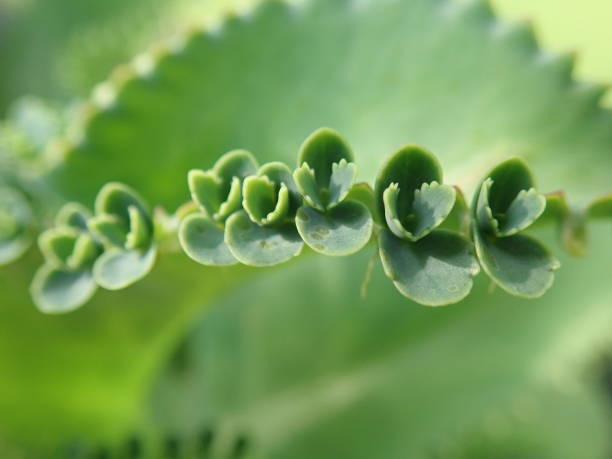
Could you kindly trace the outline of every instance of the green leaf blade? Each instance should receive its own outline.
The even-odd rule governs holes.
[[[190,214],[181,223],[178,236],[181,246],[185,252],[190,258],[199,263],[208,266],[229,266],[237,264],[238,260],[234,257],[225,243],[224,238],[224,229],[201,214]]]
[[[495,238],[474,230],[474,239],[476,250],[480,261],[487,274],[505,291],[516,296],[526,298],[537,298],[541,296],[552,286],[554,278],[554,271],[560,267],[559,262],[542,243],[529,236],[519,234],[502,238]]]
[[[356,201],[344,201],[327,212],[322,212],[307,206],[300,207],[296,216],[296,225],[299,233],[303,240],[315,251],[330,256],[345,256],[355,253],[364,247],[370,239],[373,228],[372,218],[366,206]]]
[[[46,313],[64,313],[72,311],[78,308],[91,299],[98,288],[90,271],[86,270],[66,271],[50,265],[43,265],[36,273],[31,285],[31,293],[35,303],[39,310]]]
[[[226,224],[225,242],[236,259],[246,265],[256,267],[264,267],[277,265],[286,262],[300,254],[304,244],[292,223],[269,227],[259,225],[251,220],[243,210],[231,215]]]
[[[402,295],[422,305],[431,306],[443,306],[456,303],[464,299],[472,289],[473,278],[479,271],[479,266],[474,256],[471,243],[465,238],[453,232],[445,230],[436,230],[417,242],[408,241],[400,239],[384,228],[379,235],[379,250],[385,272]]]
[[[142,279],[150,272],[154,265],[157,253],[157,248],[153,245],[145,251],[135,250],[110,249],[100,256],[96,261],[93,268],[93,275],[95,280],[98,285],[108,290],[119,290],[127,287]]]

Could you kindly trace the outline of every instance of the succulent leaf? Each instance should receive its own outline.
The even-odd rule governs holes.
[[[108,214],[117,216],[124,221],[126,225],[129,225],[130,218],[129,209],[132,206],[137,208],[147,220],[147,224],[152,230],[152,221],[150,217],[150,212],[143,200],[136,191],[124,184],[116,182],[111,182],[102,187],[96,198],[95,205],[95,209],[96,215]]]
[[[79,235],[78,231],[69,227],[51,228],[41,234],[38,241],[40,249],[44,256],[47,263],[57,267],[67,268],[69,259],[72,255]]]
[[[375,185],[375,194],[380,215],[385,215],[384,196],[385,190],[393,183],[397,184],[398,189],[397,206],[397,213],[401,219],[410,212],[415,196],[415,191],[420,189],[423,184],[433,182],[442,183],[442,169],[437,159],[429,152],[421,147],[408,145],[393,154],[382,167],[378,174]]]
[[[32,221],[32,212],[29,204],[23,195],[12,187],[2,186],[0,189],[0,265],[9,263],[20,257],[27,249],[31,244],[32,238],[28,231]]]
[[[352,152],[344,139],[334,130],[327,128],[320,128],[313,132],[303,143],[298,154],[298,167],[307,162],[314,172],[314,176],[319,190],[325,189],[329,190],[333,164],[338,163],[343,159],[349,163],[354,161]]]
[[[293,217],[301,203],[301,197],[300,192],[295,182],[292,171],[286,164],[278,161],[272,161],[261,166],[257,173],[258,176],[266,176],[275,183],[284,183],[289,192],[290,204],[289,215]]]
[[[345,199],[353,185],[356,177],[357,171],[356,164],[347,162],[346,159],[342,159],[337,163],[332,163],[332,172],[329,185],[329,200],[327,204],[327,208],[330,209]]]
[[[290,205],[290,200],[288,188],[284,183],[276,184],[266,176],[250,176],[243,183],[243,207],[252,221],[262,226],[276,224],[284,220],[288,213]]]
[[[30,290],[35,304],[41,312],[50,313],[65,313],[78,308],[88,301],[94,294],[97,289],[97,285],[93,278],[90,270],[65,270],[49,264],[46,264],[39,268],[34,277]]]
[[[224,228],[200,214],[195,213],[189,215],[181,222],[178,235],[181,246],[187,255],[195,261],[201,264],[209,266],[227,266],[236,264],[239,261],[233,256],[224,240]]]
[[[454,232],[446,230],[437,230],[415,242],[399,238],[388,230],[382,229],[379,234],[379,247],[380,255],[386,275],[391,279],[400,293],[410,299],[420,304],[430,306],[442,306],[459,302],[468,295],[472,288],[473,278],[481,270],[473,253],[473,247],[468,239]]]
[[[552,285],[554,278],[554,271],[560,267],[560,263],[541,242],[532,237],[520,234],[498,238],[474,229],[473,234],[476,250],[481,264],[486,273],[503,289],[513,295],[525,298],[537,298],[544,294]]]
[[[89,229],[93,235],[106,245],[121,248],[126,246],[129,230],[128,223],[116,215],[106,214],[100,214],[89,219],[88,224]]]
[[[117,290],[125,288],[131,285],[146,276],[153,268],[156,257],[157,250],[155,245],[151,245],[146,251],[136,250],[109,249],[97,258],[93,267],[93,275],[97,284],[108,290]]]
[[[345,200],[328,211],[323,212],[308,206],[301,207],[296,216],[296,225],[300,235],[306,244],[317,252],[332,256],[344,256],[352,254],[363,248],[370,239],[373,228],[373,220],[367,207],[359,202]]]
[[[307,162],[303,162],[294,172],[293,176],[297,187],[308,205],[319,210],[324,211],[325,207],[323,200],[320,194],[317,182],[315,176],[315,171],[311,168]]]
[[[232,182],[233,178],[237,178],[241,181],[248,176],[256,174],[258,166],[257,161],[251,153],[245,150],[233,150],[226,153],[218,159],[213,168],[214,173],[220,178],[225,187],[223,191],[226,196],[229,192],[229,186]]]
[[[62,226],[68,226],[83,231],[88,231],[88,221],[92,216],[90,211],[80,203],[70,202],[62,206],[58,212],[55,221],[55,225],[59,227]]]
[[[287,223],[283,225],[273,227],[261,226],[251,220],[245,211],[239,211],[232,215],[226,222],[225,241],[235,258],[245,265],[258,267],[271,266],[283,263],[300,254],[303,247],[303,243],[293,223]]]
[[[138,208],[134,206],[130,206],[128,209],[129,213],[129,232],[126,237],[125,248],[129,250],[145,249],[151,245],[151,232],[148,226],[146,218]]]
[[[77,238],[72,251],[66,262],[67,267],[72,270],[75,270],[83,268],[91,267],[101,250],[89,233],[82,232]]]
[[[213,172],[193,169],[188,174],[188,186],[193,200],[208,217],[212,218],[218,211],[223,199],[221,195],[222,180]]]

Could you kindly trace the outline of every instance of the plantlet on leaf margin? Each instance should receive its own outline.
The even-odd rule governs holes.
[[[370,239],[373,228],[373,221],[370,212],[366,206],[358,201],[346,199],[353,187],[356,175],[356,167],[353,161],[353,155],[346,143],[336,131],[326,128],[321,128],[309,136],[303,144],[298,154],[298,168],[294,173],[295,182],[304,200],[304,205],[298,209],[296,217],[296,226],[304,242],[314,250],[325,255],[342,256],[358,252]]]
[[[96,199],[95,205],[96,215],[88,221],[88,226],[93,234],[104,244],[105,251],[95,262],[93,271],[95,280],[100,286],[109,290],[117,290],[127,287],[147,275],[153,267],[157,252],[157,247],[154,240],[154,227],[151,212],[142,199],[136,192],[125,185],[118,183],[109,183],[101,189]]]
[[[0,188],[0,265],[7,264],[18,258],[30,247],[32,240],[30,229],[33,217],[30,205],[24,196],[17,190],[11,186],[3,185]]]
[[[294,218],[300,201],[300,197],[289,167],[279,162],[272,162],[262,166],[256,175],[248,177],[243,182],[243,210],[237,211],[227,219],[225,233],[225,242],[236,259],[249,266],[271,266],[285,262],[300,254],[303,247],[303,242],[295,227]]]
[[[245,178],[257,172],[257,162],[251,153],[244,150],[235,150],[227,153],[220,158],[209,171],[195,170],[189,171],[188,184],[193,201],[198,205],[200,211],[187,216],[182,222],[179,229],[179,238],[182,248],[189,257],[201,264],[211,266],[225,266],[235,264],[239,262],[234,256],[225,242],[225,223],[228,217],[242,208],[242,183]]]
[[[482,182],[474,198],[472,211],[473,219],[472,234],[479,259],[485,271],[493,281],[510,294],[521,297],[534,298],[541,296],[553,283],[554,271],[560,267],[560,263],[541,242],[534,238],[519,233],[533,224],[542,214],[546,207],[546,198],[535,191],[533,177],[527,165],[520,158],[512,158],[500,164],[492,170]]]
[[[393,281],[397,289],[405,296],[421,304],[432,306],[440,306],[460,301],[470,292],[473,283],[472,279],[479,271],[479,266],[473,254],[472,244],[468,239],[453,231],[438,229],[454,208],[457,195],[453,187],[442,184],[442,170],[436,158],[430,152],[415,146],[406,146],[394,154],[381,169],[376,181],[375,192],[379,211],[387,225],[380,230],[378,239],[380,255],[386,275]]]
[[[97,284],[94,278],[93,271],[94,262],[102,251],[102,247],[94,238],[88,228],[87,222],[90,217],[89,211],[80,205],[73,203],[68,203],[59,212],[56,218],[56,227],[43,232],[39,238],[39,246],[45,258],[45,264],[36,272],[31,287],[31,294],[36,304],[41,311],[49,313],[61,313],[74,310],[89,300],[97,289]]]

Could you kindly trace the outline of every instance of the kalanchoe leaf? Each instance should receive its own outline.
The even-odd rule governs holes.
[[[132,250],[110,249],[97,258],[93,268],[93,273],[96,283],[102,287],[109,290],[117,290],[125,288],[146,276],[153,268],[156,257],[157,250],[155,245],[151,245],[146,251],[138,250]]]
[[[422,184],[434,182],[442,183],[442,169],[436,158],[429,152],[417,146],[408,145],[393,154],[389,160],[382,167],[377,177],[375,185],[375,194],[380,215],[385,215],[383,196],[384,192],[392,183],[396,183],[399,189],[398,205],[401,215],[411,209],[415,191],[421,188]]]
[[[66,264],[69,269],[75,270],[83,268],[91,267],[97,257],[100,253],[100,249],[90,234],[83,232],[77,237],[72,253],[68,258]]]
[[[286,185],[282,183],[278,186],[266,176],[261,177],[255,176],[246,178],[243,184],[243,206],[249,217],[252,221],[262,226],[273,225],[282,222],[288,214],[290,206],[290,200],[289,191]]]
[[[95,205],[96,215],[108,214],[117,216],[121,219],[129,226],[130,217],[129,212],[129,208],[133,206],[137,208],[147,220],[147,224],[152,231],[153,224],[150,215],[150,211],[138,193],[129,187],[121,183],[112,182],[103,186],[96,198]]]
[[[261,226],[251,220],[245,211],[239,211],[232,215],[226,222],[225,241],[234,256],[244,264],[257,267],[271,266],[283,263],[300,254],[304,244],[292,222],[273,227]]]
[[[31,287],[31,294],[35,303],[39,310],[46,313],[63,313],[71,311],[85,304],[93,295],[97,289],[97,285],[90,270],[82,269],[68,271],[45,263],[35,274]]]
[[[479,271],[479,265],[473,254],[473,247],[469,240],[457,233],[445,230],[437,230],[416,242],[398,238],[390,230],[382,229],[379,234],[379,250],[385,273],[392,281],[401,294],[420,304],[430,306],[440,306],[457,303],[467,296],[473,285],[473,278]]]
[[[533,178],[528,167],[521,158],[511,158],[494,168],[481,185],[477,199],[476,212],[479,227],[482,231],[495,233],[499,237],[506,237],[517,233],[527,228],[541,216],[546,206],[546,198],[535,191]]]
[[[326,208],[330,209],[345,199],[354,183],[357,173],[356,164],[347,162],[344,158],[338,163],[334,163],[332,166],[332,173],[329,186],[329,201]]]
[[[93,235],[106,245],[121,248],[125,247],[129,230],[128,227],[129,224],[116,215],[104,214],[93,216],[88,222],[89,229]]]
[[[448,185],[441,185],[442,175],[441,168],[436,158],[429,152],[419,147],[413,146],[406,146],[394,154],[382,168],[377,178],[375,194],[377,198],[379,213],[384,216],[387,226],[398,237],[413,241],[420,239],[428,234],[445,220],[453,208],[456,199],[454,188]]]
[[[21,256],[27,249],[30,245],[32,240],[29,230],[32,220],[32,212],[29,204],[23,195],[19,192],[11,187],[4,186],[0,188],[0,265],[8,263]]]
[[[257,161],[251,153],[245,150],[233,150],[221,156],[212,169],[215,173],[222,181],[227,188],[223,191],[225,196],[229,191],[229,186],[235,176],[241,181],[248,176],[256,174],[258,166]]]
[[[357,201],[344,201],[326,212],[322,212],[308,206],[301,207],[296,216],[296,225],[302,239],[314,250],[325,255],[338,256],[349,255],[358,251],[365,246],[371,237],[373,226],[372,217],[366,206]]]
[[[492,232],[498,237],[506,237],[517,233],[525,229],[535,222],[542,214],[546,206],[546,199],[544,195],[537,193],[534,188],[520,190],[514,199],[503,213],[494,213],[493,209],[490,204],[490,199],[494,184],[493,180],[489,178],[482,183],[478,200],[477,215],[480,230],[487,232]]]
[[[85,207],[77,203],[71,202],[62,206],[62,207],[58,212],[55,221],[56,226],[67,226],[84,231],[88,231],[88,221],[92,216],[90,211]]]
[[[469,234],[470,214],[468,205],[465,196],[460,188],[456,186],[452,186],[455,190],[455,203],[451,211],[443,223],[438,226],[438,229],[446,229],[461,233],[467,236]]]
[[[319,210],[323,211],[325,210],[325,206],[319,192],[319,189],[315,177],[315,171],[305,162],[295,170],[293,176],[296,184],[306,203],[310,206]]]
[[[222,202],[217,212],[213,215],[213,219],[220,222],[225,220],[233,213],[241,208],[241,193],[242,183],[238,177],[234,177],[231,179],[231,183],[226,200]]]
[[[594,219],[612,219],[612,192],[593,201],[588,207],[586,212],[588,217]]]
[[[347,162],[354,162],[353,155],[345,140],[334,130],[327,128],[320,128],[311,134],[303,143],[298,154],[298,167],[306,163],[313,169],[317,185],[319,190],[330,188],[330,182],[333,164],[338,163],[343,159]]]
[[[396,183],[392,183],[383,194],[383,199],[385,207],[385,217],[389,229],[398,237],[413,241],[417,241],[428,234],[445,220],[450,213],[455,203],[455,191],[453,187],[448,185],[441,185],[436,182],[430,184],[424,183],[421,188],[414,191],[414,197],[410,214],[401,215],[398,204],[400,191]]]
[[[46,262],[54,266],[66,269],[68,265],[68,261],[74,251],[77,240],[79,236],[79,232],[73,228],[69,227],[60,227],[47,230],[40,235],[38,241],[39,247],[45,258]]]
[[[126,237],[125,248],[129,250],[137,249],[141,249],[143,250],[150,246],[151,242],[151,231],[148,226],[146,218],[139,209],[134,206],[130,206],[128,209],[130,218],[129,217],[130,230]]]
[[[258,176],[265,176],[276,183],[284,183],[289,192],[290,206],[288,214],[291,218],[294,216],[298,208],[301,204],[302,199],[299,191],[294,179],[291,169],[284,163],[275,161],[267,163],[261,166],[257,173]]]
[[[187,255],[195,261],[201,264],[209,266],[227,266],[236,264],[238,262],[225,243],[224,238],[224,230],[222,226],[212,221],[200,214],[196,213],[188,215],[181,223],[178,235],[181,246]]]
[[[376,223],[383,224],[384,222],[384,216],[378,215],[378,210],[376,204],[376,199],[372,188],[367,182],[360,182],[353,186],[346,197],[346,200],[356,201],[362,203],[367,207]]]
[[[475,229],[473,233],[477,254],[484,270],[501,288],[513,295],[526,298],[535,298],[544,294],[552,285],[554,278],[554,271],[560,267],[560,263],[543,244],[531,237],[519,234],[507,237],[497,238],[493,235],[487,234]]]
[[[194,170],[188,172],[188,186],[193,200],[200,208],[205,215],[212,219],[217,212],[224,198],[222,195],[222,181],[213,171]]]

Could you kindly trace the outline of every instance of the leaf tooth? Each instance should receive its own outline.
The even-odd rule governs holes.
[[[504,41],[514,48],[519,49],[528,54],[538,53],[538,44],[535,31],[533,24],[530,20],[525,20],[514,22],[507,22],[498,20],[492,29],[493,35],[502,41]]]
[[[537,62],[554,75],[562,82],[567,84],[571,82],[576,59],[576,53],[572,52],[568,53],[558,53],[542,52],[541,50],[538,54]]]

